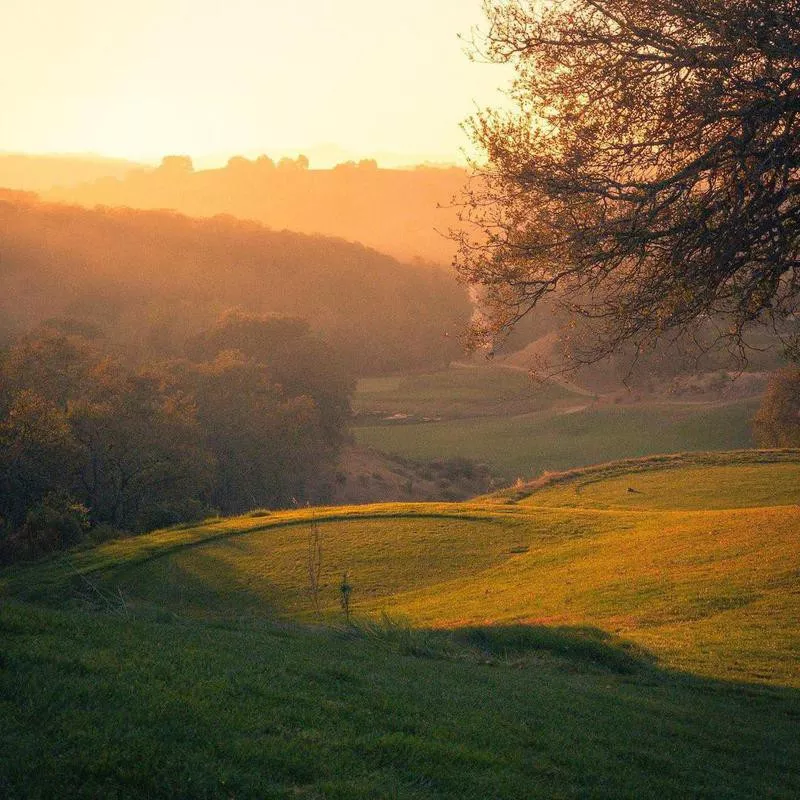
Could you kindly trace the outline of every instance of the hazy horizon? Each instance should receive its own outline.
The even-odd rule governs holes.
[[[270,1],[232,0],[223,11],[209,1],[145,0],[135,5],[78,0],[68,6],[47,0],[33,7],[20,5],[8,9],[0,37],[0,66],[16,80],[0,84],[0,102],[16,111],[0,120],[0,149],[7,153],[90,155],[152,163],[169,154],[189,154],[200,168],[218,165],[233,155],[307,156],[318,169],[351,158],[376,158],[382,166],[402,166],[422,162],[459,162],[469,142],[459,125],[477,108],[503,101],[498,88],[508,83],[502,67],[471,63],[464,51],[464,41],[483,20],[480,0],[441,0],[435,6],[416,0],[391,9],[367,0],[313,0],[299,9]]]
[[[347,149],[334,142],[320,142],[306,146],[284,146],[272,148],[258,148],[245,151],[194,152],[181,151],[154,153],[142,158],[131,158],[92,151],[41,151],[0,149],[0,158],[67,159],[103,162],[129,162],[134,165],[156,168],[165,157],[174,155],[189,156],[196,170],[223,168],[232,157],[239,156],[252,160],[264,154],[276,161],[282,158],[296,158],[301,155],[308,157],[310,169],[329,169],[348,161],[375,160],[382,169],[402,169],[429,164],[439,166],[466,166],[466,160],[461,153],[453,157],[445,153],[420,153],[397,151],[379,151],[361,152]]]

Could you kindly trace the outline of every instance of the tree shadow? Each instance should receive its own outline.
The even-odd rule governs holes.
[[[470,626],[446,630],[414,627],[407,622],[384,616],[380,620],[358,621],[351,628],[351,633],[378,641],[397,650],[400,654],[422,658],[462,661],[494,667],[521,669],[548,666],[567,672],[600,672],[629,679],[638,684],[667,684],[701,691],[705,694],[730,693],[755,697],[781,697],[797,705],[800,700],[800,691],[790,686],[754,682],[735,681],[679,671],[660,664],[656,655],[642,646],[603,630],[589,626],[552,626],[521,624]],[[796,715],[800,720],[800,704]]]

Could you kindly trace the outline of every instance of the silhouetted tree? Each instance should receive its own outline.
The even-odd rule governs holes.
[[[628,341],[641,351],[660,339],[700,334],[704,346],[724,343],[739,353],[745,330],[759,321],[782,327],[797,309],[800,280],[800,14],[794,0],[487,0],[488,30],[475,49],[491,61],[513,65],[516,75],[510,93],[516,111],[487,111],[470,120],[472,137],[485,154],[463,198],[458,271],[483,297],[486,314],[473,328],[477,342],[501,337],[545,297],[590,324],[591,335],[574,341],[572,356],[578,363],[595,361]]]
[[[175,176],[188,175],[192,173],[194,169],[191,157],[184,155],[170,155],[163,158],[157,170],[166,175]]]
[[[234,170],[247,171],[252,165],[248,159],[240,155],[236,155],[228,159],[226,166],[227,169]]]

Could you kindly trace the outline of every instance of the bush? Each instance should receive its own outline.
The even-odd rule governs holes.
[[[763,447],[800,447],[800,367],[786,367],[773,374],[770,379],[760,407],[753,421],[754,433],[757,443]]]
[[[85,538],[90,526],[87,508],[61,492],[47,494],[43,499],[29,510],[23,525],[8,538],[4,554],[5,560],[11,561],[31,559],[78,544]]]

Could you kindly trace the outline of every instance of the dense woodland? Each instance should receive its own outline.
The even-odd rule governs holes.
[[[231,513],[261,506],[280,507],[324,499],[329,495],[337,452],[346,437],[352,379],[329,346],[311,332],[305,320],[230,314],[188,343],[187,357],[168,361],[136,361],[123,357],[96,326],[67,320],[47,322],[23,336],[6,350],[0,363],[0,559],[35,556],[92,537],[114,535],[120,530],[139,531],[219,512]]]
[[[271,231],[258,224],[227,217],[199,220],[166,211],[96,210],[42,203],[35,196],[6,192],[0,201],[3,244],[0,256],[0,525],[3,559],[29,557],[90,537],[102,537],[120,530],[140,531],[213,513],[323,501],[331,496],[336,458],[346,436],[355,376],[444,366],[461,351],[457,335],[471,312],[464,293],[443,269],[405,265],[360,245],[323,237]]]
[[[232,307],[256,314],[273,313],[303,318],[323,337],[357,376],[445,365],[462,351],[457,338],[471,312],[465,293],[446,270],[404,264],[364,246],[331,238],[273,230],[228,216],[194,220],[174,212],[83,208],[39,202],[35,196],[6,191],[0,197],[0,227],[4,231],[0,258],[0,337],[7,341],[50,317],[67,317],[90,321],[103,329],[111,341],[137,350],[145,358],[182,355],[185,342]]]

